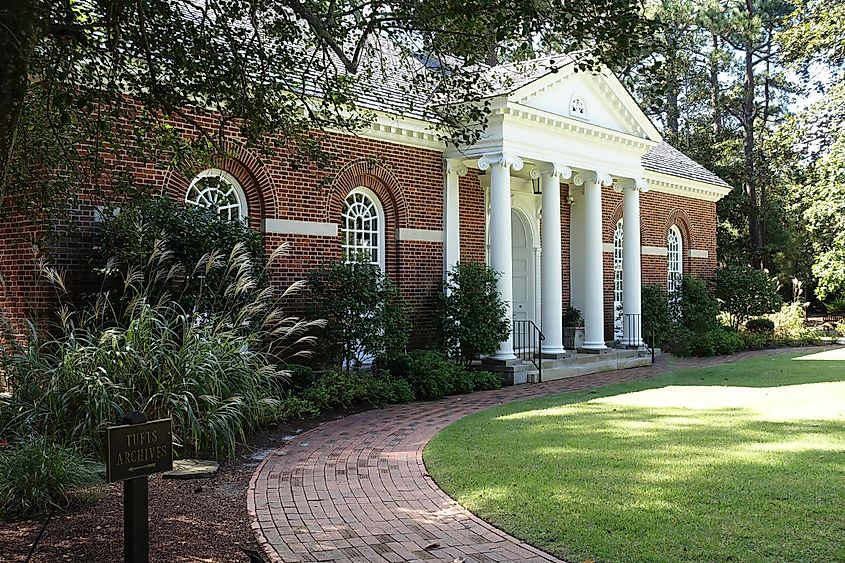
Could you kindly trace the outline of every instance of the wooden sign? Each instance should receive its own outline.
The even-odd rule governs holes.
[[[107,481],[111,483],[133,479],[171,470],[173,465],[172,446],[172,422],[170,418],[136,424],[127,424],[108,428],[107,441]]]

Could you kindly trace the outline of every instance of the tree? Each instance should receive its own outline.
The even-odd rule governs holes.
[[[714,277],[715,289],[715,294],[721,305],[722,310],[730,316],[732,327],[737,328],[743,324],[747,319],[774,312],[779,308],[782,302],[780,297],[777,293],[773,281],[769,277],[768,272],[757,270],[747,265],[736,264],[727,266],[717,270]]]
[[[367,361],[378,357],[389,361],[404,352],[411,328],[409,310],[399,292],[377,265],[365,262],[338,262],[320,267],[309,274],[308,285],[312,294],[308,307],[309,317],[327,321],[318,341],[319,356],[326,365],[342,365],[348,372],[353,368],[358,368]]]
[[[442,332],[447,355],[454,360],[461,361],[467,365],[480,355],[489,355],[494,353],[501,342],[509,337],[511,330],[511,321],[507,318],[506,307],[497,289],[498,274],[487,266],[477,262],[464,262],[457,264],[449,271],[443,301]]]
[[[355,103],[361,96],[385,96],[384,80],[374,78],[381,71],[405,79],[389,97],[399,105],[421,111],[440,124],[444,138],[468,142],[476,137],[488,111],[483,98],[491,79],[479,69],[484,61],[524,59],[539,50],[579,51],[579,69],[595,69],[597,62],[610,62],[639,45],[645,23],[636,0],[577,0],[565,3],[529,0],[491,0],[482,2],[387,0],[346,0],[327,2],[312,0],[61,0],[8,0],[0,11],[0,197],[12,188],[15,198],[35,209],[69,203],[84,185],[123,187],[133,182],[130,171],[104,165],[112,147],[131,137],[130,148],[146,159],[174,166],[225,151],[224,138],[234,127],[256,145],[271,150],[284,149],[293,161],[326,158],[314,129],[333,128],[356,130],[372,117]],[[172,125],[175,120],[190,128],[181,135]]]

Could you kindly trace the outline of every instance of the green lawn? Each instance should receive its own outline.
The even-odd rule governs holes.
[[[446,428],[427,446],[423,459],[438,485],[474,513],[519,538],[569,561],[765,561],[845,561],[845,352],[799,360],[803,353],[778,354],[709,368],[679,370],[649,380],[505,405],[465,418]]]

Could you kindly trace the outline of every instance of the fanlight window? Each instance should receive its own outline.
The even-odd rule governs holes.
[[[219,215],[221,219],[229,221],[241,220],[246,217],[246,202],[244,194],[236,179],[231,175],[221,170],[211,169],[203,172],[196,176],[189,186],[185,198],[185,204],[212,210]]]
[[[683,272],[683,243],[680,231],[676,225],[672,225],[667,236],[668,264],[668,290],[670,295],[674,295],[678,293],[681,287]]]
[[[362,188],[357,188],[348,195],[345,201],[343,212],[342,245],[344,256],[347,261],[363,260],[380,267],[384,267],[384,222],[382,209],[374,194]]]
[[[570,115],[577,117],[586,118],[586,106],[582,98],[578,96],[574,96],[571,100],[570,107]]]

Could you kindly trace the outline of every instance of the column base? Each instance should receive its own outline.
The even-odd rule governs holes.
[[[481,362],[483,366],[511,366],[515,364],[519,361],[515,355],[511,354],[510,357],[502,356],[491,356],[483,358]]]
[[[544,359],[565,359],[568,355],[566,350],[560,346],[559,348],[555,348],[545,349],[541,348],[541,357]]]
[[[577,349],[577,353],[598,354],[610,354],[610,349],[604,344],[585,344],[585,345]]]

